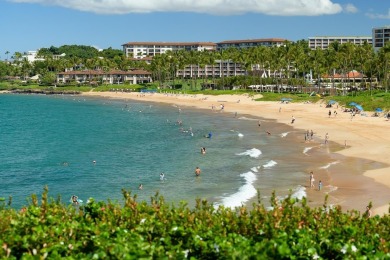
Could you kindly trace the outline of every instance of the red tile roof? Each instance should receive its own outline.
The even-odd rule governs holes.
[[[326,74],[321,77],[325,78],[333,78],[337,79],[344,78],[366,78],[366,75],[363,74],[355,70],[351,71],[346,74],[340,74],[336,73],[333,75]]]

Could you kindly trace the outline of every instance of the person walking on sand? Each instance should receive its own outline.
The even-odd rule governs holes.
[[[329,110],[328,114],[329,118],[330,118],[332,114],[331,110]]]
[[[318,190],[321,191],[322,187],[322,182],[320,179],[318,186]]]
[[[310,187],[313,188],[314,188],[314,180],[315,182],[313,171],[311,171],[310,174]]]
[[[292,117],[291,123],[292,125],[295,121],[295,117],[293,115]]]
[[[196,167],[195,171],[195,175],[198,176],[201,174],[201,171],[199,167]]]

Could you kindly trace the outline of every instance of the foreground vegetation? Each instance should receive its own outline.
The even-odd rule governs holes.
[[[18,211],[3,204],[0,209],[0,258],[42,258],[149,259],[297,259],[390,259],[390,215],[368,217],[355,211],[345,213],[339,208],[330,209],[325,203],[323,208],[309,208],[304,200],[299,202],[289,197],[279,204],[273,203],[273,209],[266,209],[260,202],[249,209],[243,206],[234,210],[222,207],[217,208],[205,201],[197,200],[195,208],[189,208],[184,202],[177,206],[166,204],[163,198],[156,194],[149,203],[136,201],[136,195],[132,196],[130,192],[123,190],[124,200],[123,205],[110,202],[95,202],[92,198],[84,205],[75,206],[62,204],[60,199],[48,199],[48,193],[46,188],[39,203],[36,195],[32,196],[30,205]]]

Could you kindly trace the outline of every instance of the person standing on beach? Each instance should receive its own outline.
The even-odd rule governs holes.
[[[295,121],[295,117],[293,115],[292,117],[291,123],[292,125]]]
[[[372,213],[369,205],[368,207],[367,205],[366,209],[366,213],[365,211],[364,215],[366,218],[370,218],[372,215]]]
[[[325,144],[327,144],[329,139],[329,137],[328,133],[326,133],[325,138]]]
[[[313,171],[311,171],[310,174],[310,187],[313,188],[314,188],[314,180],[315,182]]]
[[[329,118],[330,118],[332,114],[331,110],[329,110],[328,114]]]
[[[195,175],[198,176],[200,176],[201,172],[200,168],[198,167],[196,167],[195,171]]]
[[[322,187],[322,182],[320,179],[318,186],[318,190],[321,191]]]

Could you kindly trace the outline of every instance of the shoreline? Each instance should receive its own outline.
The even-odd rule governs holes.
[[[360,177],[345,175],[351,177],[346,182],[343,174],[329,173],[329,186],[341,187],[336,192],[328,193],[330,197],[335,197],[333,201],[337,203],[341,202],[342,208],[353,209],[353,205],[359,205],[358,211],[364,211],[369,202],[373,203],[373,215],[381,215],[388,214],[390,198],[390,166],[388,162],[390,155],[390,138],[387,134],[390,126],[390,122],[381,117],[371,117],[369,111],[367,116],[357,115],[351,119],[351,114],[342,112],[342,107],[331,108],[332,112],[337,110],[337,115],[328,116],[328,110],[325,103],[285,103],[266,101],[253,101],[262,95],[251,97],[247,95],[220,95],[216,96],[199,94],[194,95],[182,94],[156,93],[88,92],[81,95],[117,99],[145,101],[177,105],[210,110],[214,106],[216,110],[220,110],[220,104],[224,105],[223,113],[239,114],[245,114],[260,118],[272,119],[279,123],[291,125],[295,129],[305,131],[312,128],[316,138],[325,140],[325,134],[329,133],[329,148],[333,143],[337,149],[328,153],[344,157],[348,160],[363,161],[367,163],[381,162],[381,167],[362,171]],[[307,188],[308,202],[315,206],[322,205],[327,192],[314,192],[305,182],[302,186]],[[364,206],[357,203],[356,194],[367,199]],[[372,185],[368,185],[365,178],[372,180]],[[291,124],[291,118],[295,116],[295,122]],[[257,200],[256,199],[248,201],[247,205]]]

